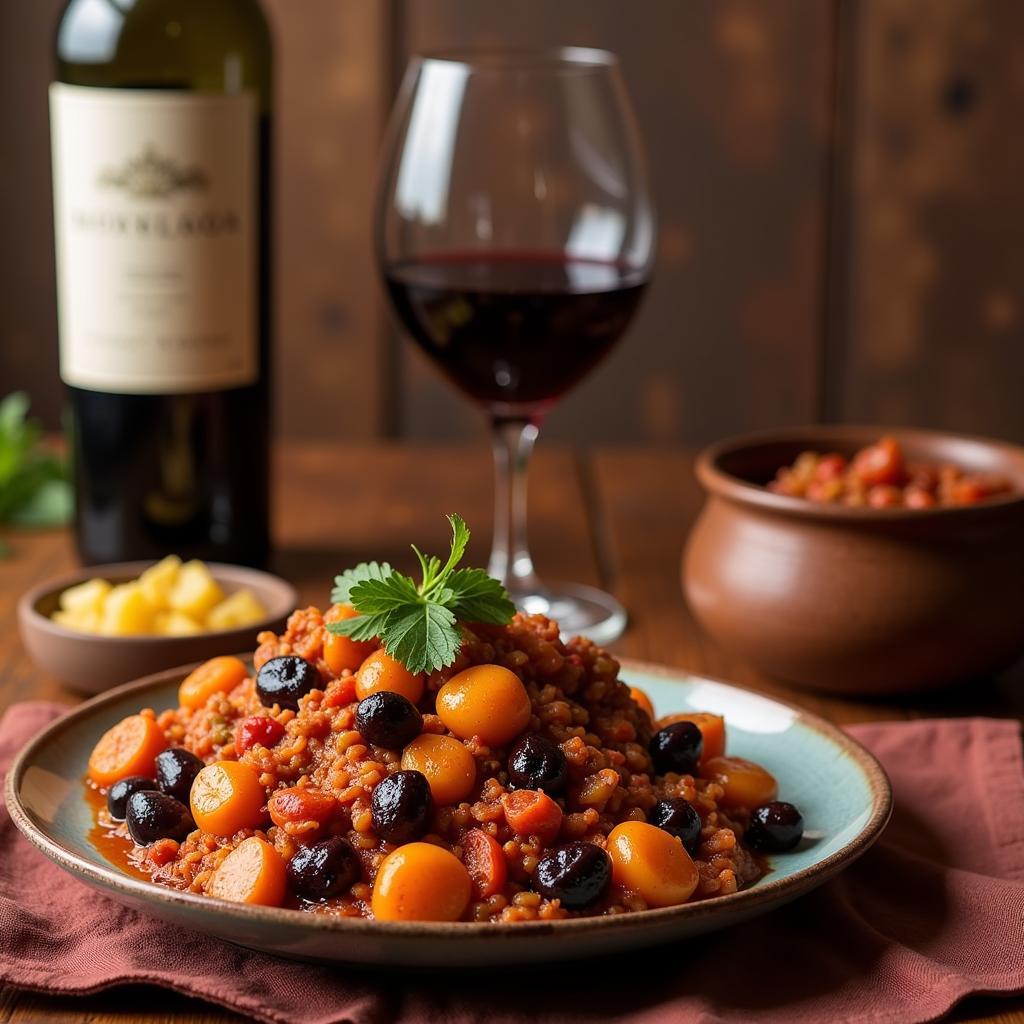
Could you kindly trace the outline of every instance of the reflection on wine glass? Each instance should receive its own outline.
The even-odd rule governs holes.
[[[411,336],[459,388],[482,405],[492,420],[496,466],[496,516],[489,572],[503,581],[519,608],[556,617],[567,633],[583,633],[608,643],[625,628],[625,610],[612,596],[584,585],[545,586],[536,575],[526,539],[526,479],[528,459],[546,411],[604,357],[629,324],[651,275],[656,229],[637,129],[615,56],[605,51],[571,48],[554,51],[482,51],[414,58],[407,71],[391,121],[376,220],[377,254],[393,305]]]

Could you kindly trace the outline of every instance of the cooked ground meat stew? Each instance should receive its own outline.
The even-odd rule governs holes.
[[[924,509],[933,507],[974,505],[994,497],[1011,494],[1014,489],[1010,481],[996,474],[971,472],[952,464],[908,460],[899,442],[891,437],[883,437],[877,442],[860,449],[850,460],[838,453],[801,452],[792,465],[780,468],[767,487],[776,493],[817,502],[876,508],[899,508]]]
[[[790,849],[802,836],[802,821],[795,807],[778,801],[776,781],[763,767],[726,754],[724,720],[713,714],[678,715],[653,723],[648,698],[620,680],[617,660],[584,638],[562,642],[557,624],[541,616],[516,615],[508,626],[466,626],[455,665],[418,677],[374,645],[326,632],[325,622],[348,617],[351,610],[335,605],[325,615],[313,606],[294,612],[283,634],[261,633],[252,673],[239,658],[217,657],[194,671],[181,685],[177,710],[141,711],[118,724],[99,741],[89,762],[89,785],[107,801],[96,814],[110,842],[122,842],[131,866],[161,885],[230,900],[381,920],[510,922],[639,911],[734,893],[764,873],[759,855]]]

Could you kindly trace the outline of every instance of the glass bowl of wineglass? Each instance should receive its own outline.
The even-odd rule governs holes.
[[[492,426],[496,467],[496,509],[489,572],[503,581],[518,608],[556,618],[564,631],[608,643],[623,631],[627,615],[618,600],[598,589],[577,584],[544,584],[536,574],[526,539],[526,480],[528,460],[542,422],[557,401],[597,365],[624,334],[651,277],[656,239],[656,224],[639,133],[615,55],[599,49],[563,48],[549,51],[492,50],[423,55],[412,60],[404,78],[389,125],[375,223],[376,254],[391,303],[412,339],[459,389],[483,408]]]

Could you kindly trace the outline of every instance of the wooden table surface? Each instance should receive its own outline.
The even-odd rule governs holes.
[[[675,666],[783,695],[838,723],[935,715],[987,714],[1024,717],[1024,673],[1018,671],[992,681],[991,686],[912,706],[796,694],[740,663],[701,634],[685,609],[678,581],[679,554],[702,498],[691,473],[692,454],[678,449],[602,448],[584,453],[542,443],[531,471],[531,537],[538,566],[546,579],[593,583],[612,590],[630,610],[630,629],[613,648],[621,654]],[[367,558],[386,559],[410,572],[410,540],[429,551],[447,549],[446,512],[459,511],[475,531],[469,556],[474,564],[485,564],[490,527],[492,489],[489,452],[482,446],[348,445],[342,446],[291,445],[278,451],[274,495],[278,554],[273,568],[296,584],[304,601],[324,605],[334,573]],[[19,594],[31,584],[74,565],[74,553],[67,533],[10,534],[12,557],[0,563],[0,710],[18,699],[41,698],[73,704],[79,697],[36,669],[24,653],[16,632],[15,607]],[[0,987],[0,1023],[36,1020],[98,1024],[113,1022],[226,1022],[240,1019],[202,1003],[146,988],[124,988],[86,999],[63,999],[20,992]],[[949,1020],[1024,1024],[1024,999],[972,999],[959,1006]]]

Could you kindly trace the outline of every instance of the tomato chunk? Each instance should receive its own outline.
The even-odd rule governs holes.
[[[312,821],[321,826],[333,815],[338,805],[334,795],[323,791],[294,787],[275,791],[268,803],[268,811],[275,824],[282,827],[290,823],[307,822]]]
[[[268,716],[250,716],[239,723],[236,729],[235,738],[235,745],[236,751],[239,755],[258,744],[270,749],[283,737],[286,728],[275,719]]]
[[[852,470],[867,487],[886,484],[894,485],[902,482],[904,474],[904,463],[901,449],[897,441],[891,437],[883,437],[875,444],[867,447],[858,452],[853,461]]]
[[[548,844],[556,838],[561,828],[563,813],[560,806],[550,797],[541,791],[529,790],[517,790],[502,796],[501,801],[508,824],[518,835],[525,836],[535,835]]]

